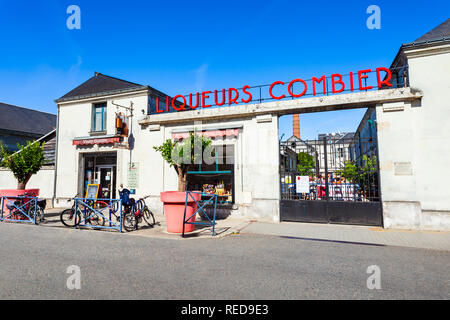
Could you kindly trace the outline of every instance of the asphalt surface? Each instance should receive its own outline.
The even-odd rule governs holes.
[[[233,235],[218,239],[198,239],[176,240],[160,239],[100,231],[76,230],[1,223],[0,228],[0,299],[187,299],[191,300],[214,299],[372,299],[450,299],[450,252],[444,251],[343,243],[247,234]],[[68,277],[67,268],[72,265],[79,266],[81,271],[81,290],[69,290],[66,285]],[[369,276],[366,272],[370,265],[378,265],[381,271],[381,289],[368,290],[366,282]]]

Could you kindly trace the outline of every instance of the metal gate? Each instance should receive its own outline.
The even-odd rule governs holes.
[[[320,134],[317,140],[301,140],[294,136],[286,141],[280,144],[280,164],[281,186],[280,217],[282,221],[347,224],[374,226],[382,226],[382,205],[379,190],[379,172],[377,142],[376,141],[376,134],[363,138],[353,133]]]

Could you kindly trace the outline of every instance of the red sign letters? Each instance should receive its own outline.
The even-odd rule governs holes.
[[[272,99],[279,100],[287,98],[287,94],[293,98],[299,98],[303,96],[307,93],[308,89],[312,89],[312,95],[323,94],[337,94],[347,90],[352,92],[356,90],[361,91],[371,90],[375,87],[365,84],[371,72],[376,72],[378,89],[384,86],[392,87],[390,81],[392,77],[391,70],[381,67],[374,71],[370,69],[360,70],[356,73],[350,72],[347,84],[343,81],[343,75],[339,74],[335,74],[331,75],[331,91],[327,84],[327,77],[324,75],[319,78],[313,77],[309,81],[311,87],[308,87],[307,81],[300,79],[295,79],[288,83],[281,81],[276,81],[272,83],[269,89],[269,94]],[[213,105],[208,101],[214,97],[215,106],[234,105],[241,103],[248,103],[252,101],[253,97],[250,91],[251,87],[247,85],[240,90],[233,88],[212,91],[197,92],[196,94],[189,94],[188,96],[178,95],[173,98],[166,97],[165,106],[161,109],[161,105],[158,97],[156,97],[156,113],[160,113],[169,112],[171,108],[176,111],[181,111],[194,110],[198,108],[209,108]],[[274,88],[286,90],[283,94],[278,93],[278,95],[274,93]],[[296,93],[293,88],[296,84]],[[354,85],[356,80],[357,86]]]

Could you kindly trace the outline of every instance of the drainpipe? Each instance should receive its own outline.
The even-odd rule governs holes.
[[[53,190],[52,206],[53,208],[55,207],[56,195],[57,172],[58,164],[58,155],[59,135],[59,125],[60,111],[60,107],[61,106],[57,105],[58,112],[57,113],[57,119],[56,134],[55,153],[54,175]]]

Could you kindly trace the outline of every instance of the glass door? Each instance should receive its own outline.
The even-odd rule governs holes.
[[[96,172],[97,179],[100,185],[99,198],[106,199],[113,199],[115,196],[115,167],[111,166],[98,166]]]

